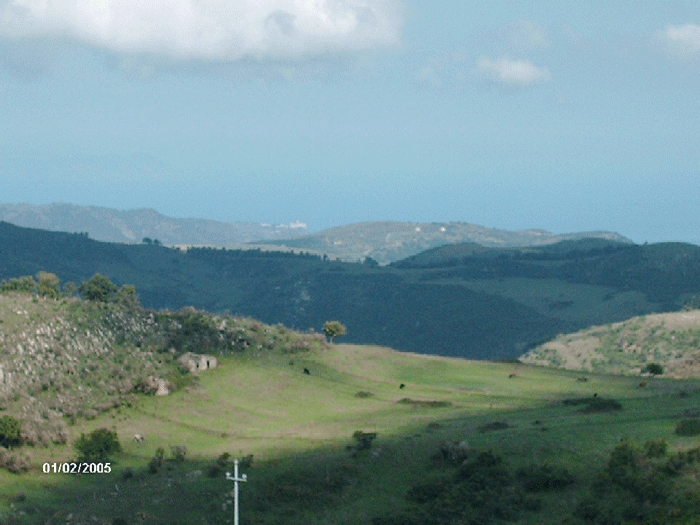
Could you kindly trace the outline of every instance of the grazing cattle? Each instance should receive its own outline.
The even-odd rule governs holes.
[[[308,368],[304,368],[303,371],[304,374],[309,375],[310,375],[310,372]]]
[[[578,376],[577,381],[582,382],[587,382],[588,380],[588,378],[586,377],[579,377]]]
[[[512,373],[507,377],[512,378],[518,377],[517,376],[517,374],[516,373]]]
[[[139,434],[135,434],[133,438],[135,442],[143,443],[145,439],[143,435]]]
[[[406,385],[402,383],[399,385],[400,390],[401,389],[404,389]]]
[[[647,381],[643,381],[641,382],[640,382],[638,386],[641,388],[646,387],[647,385]]]

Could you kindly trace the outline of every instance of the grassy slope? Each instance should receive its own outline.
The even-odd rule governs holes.
[[[639,374],[648,363],[656,363],[664,366],[664,376],[678,378],[697,377],[700,372],[700,310],[687,311],[634,317],[623,322],[591,327],[573,334],[561,335],[555,339],[534,349],[521,358],[521,362],[580,370],[604,370],[608,372],[624,374]]]
[[[394,352],[385,348],[338,345],[328,350],[290,356],[275,353],[255,358],[225,358],[220,369],[201,374],[201,386],[163,398],[142,397],[137,405],[120,409],[72,427],[69,445],[33,450],[35,463],[71,459],[71,443],[79,434],[102,426],[115,427],[125,448],[112,475],[74,477],[34,472],[20,476],[0,472],[0,514],[23,512],[20,523],[43,523],[47,516],[55,516],[53,523],[65,523],[65,515],[95,516],[109,524],[114,516],[124,516],[132,523],[223,523],[222,505],[231,486],[222,478],[188,477],[186,473],[206,468],[224,450],[236,455],[255,454],[255,463],[248,471],[250,481],[242,487],[242,514],[249,523],[364,523],[403,504],[403,495],[431,466],[430,458],[441,440],[468,440],[472,448],[495,448],[516,465],[534,461],[564,464],[585,481],[592,467],[600,465],[622,437],[640,442],[663,436],[673,448],[689,448],[694,440],[673,436],[674,415],[699,404],[700,396],[695,393],[681,397],[679,391],[696,392],[700,381],[653,380],[646,389],[637,388],[638,378],[592,375],[583,383],[573,372],[514,364],[485,363]],[[565,398],[590,396],[594,393],[619,400],[625,408],[621,413],[583,415],[557,402]],[[551,495],[542,513],[523,516],[523,523],[558,523],[574,506],[578,486],[563,494]],[[187,445],[189,461],[154,476],[143,471],[158,446]],[[350,459],[344,449],[355,430],[378,431],[381,454]],[[347,470],[353,480],[340,494],[326,498],[325,491],[307,493],[297,488],[316,481],[322,487]],[[396,403],[405,397],[417,400],[438,400],[453,403],[449,407],[431,408]],[[493,421],[506,421],[513,427],[495,432],[479,432],[479,427]],[[119,473],[128,466],[136,468],[136,477],[125,481]],[[146,443],[137,443],[129,438],[135,433],[146,434]],[[357,398],[357,391],[373,392],[372,398]],[[16,501],[19,492],[26,493],[25,501]],[[301,373],[306,366],[312,374]]]

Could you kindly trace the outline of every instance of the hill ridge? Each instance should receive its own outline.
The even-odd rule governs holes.
[[[18,204],[6,204],[0,204],[0,219],[19,226],[57,231],[78,232],[86,232],[94,239],[108,242],[139,243],[145,238],[157,239],[166,245],[229,245],[257,240],[276,239],[308,231],[305,224],[297,222],[286,225],[276,225],[248,222],[227,222],[208,219],[190,218],[175,218],[164,215],[151,208],[143,208],[123,210],[99,206],[83,206],[65,203],[55,203],[44,205]]]

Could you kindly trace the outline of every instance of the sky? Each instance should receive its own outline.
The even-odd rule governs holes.
[[[439,0],[0,0],[0,202],[44,204],[59,202],[127,209],[152,208],[168,216],[269,223],[305,222],[312,231],[349,223],[379,220],[427,222],[461,221],[510,230],[537,228],[559,233],[595,230],[615,231],[637,242],[678,241],[700,243],[700,3],[668,0],[508,1]]]

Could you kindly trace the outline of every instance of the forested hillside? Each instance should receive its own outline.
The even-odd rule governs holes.
[[[83,282],[99,272],[119,284],[131,283],[138,288],[142,303],[147,307],[179,309],[184,306],[251,316],[270,324],[281,323],[297,329],[320,329],[328,319],[340,319],[349,329],[345,341],[383,344],[402,350],[485,359],[517,357],[534,345],[562,333],[597,324],[619,321],[644,313],[679,310],[700,291],[700,247],[684,244],[633,245],[601,240],[570,241],[542,247],[498,249],[469,245],[448,246],[384,267],[368,264],[341,263],[310,255],[249,250],[197,249],[182,251],[155,244],[129,245],[96,242],[83,235],[25,229],[0,222],[0,277],[4,279],[46,271],[56,273],[65,281]]]

